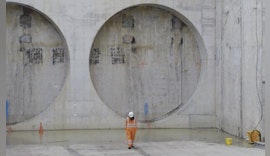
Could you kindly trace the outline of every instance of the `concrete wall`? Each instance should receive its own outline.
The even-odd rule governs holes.
[[[6,109],[5,108],[6,88],[7,86],[5,82],[6,82],[6,60],[5,62],[6,54],[5,50],[6,44],[6,33],[5,35],[6,26],[5,22],[1,22],[0,25],[0,67],[0,102],[1,100],[0,109],[0,125],[1,123],[0,130],[0,135],[2,139],[0,141],[0,152],[2,155],[6,155],[6,124],[5,126],[6,121],[6,117],[5,113]],[[5,15],[6,9],[5,1],[1,0],[0,3],[0,19],[4,21],[6,19]]]
[[[263,1],[246,1],[242,0],[240,1],[223,1],[221,4],[222,7],[221,20],[221,50],[220,60],[221,62],[219,70],[221,70],[221,99],[223,116],[221,117],[222,121],[221,126],[224,130],[236,135],[242,136],[245,135],[248,130],[259,129],[263,134],[264,128],[263,112],[264,104],[264,78],[262,64],[263,53],[262,49],[263,39],[263,20],[264,14],[263,5]]]
[[[7,50],[7,68],[8,88],[7,105],[9,109],[7,123],[9,124],[13,124],[27,120],[39,114],[46,109],[49,105],[53,103],[61,91],[66,80],[68,67],[68,54],[66,49],[65,42],[52,24],[40,14],[32,9],[12,4],[7,4],[6,24],[8,25],[6,31],[6,40],[8,45]]]
[[[8,4],[7,11],[7,35],[10,41],[7,45],[9,85],[10,118],[8,123],[17,123],[10,126],[15,130],[31,130],[38,129],[39,123],[43,123],[45,129],[78,129],[101,128],[122,128],[125,117],[129,110],[133,110],[140,121],[139,127],[169,128],[217,127],[239,136],[244,136],[247,130],[257,128],[263,132],[263,120],[259,123],[264,102],[263,71],[262,65],[263,1],[252,0],[248,1],[241,0],[233,1],[200,0],[192,1],[179,0],[165,1],[148,0],[142,1],[105,1],[83,0],[75,1],[64,0],[54,1],[17,0],[8,2],[16,2],[24,5],[34,11],[29,14],[33,27],[25,28],[20,25],[20,18],[24,13],[22,7],[15,6]],[[32,38],[31,43],[22,43],[26,46],[25,50],[38,47],[42,48],[44,57],[43,62],[38,64],[26,63],[20,48],[22,44],[20,37],[24,34],[24,41],[28,41],[29,33]],[[64,53],[64,60],[56,67],[53,63],[52,50],[59,47]],[[46,89],[47,93],[41,91]]]
[[[97,93],[105,104],[111,109],[122,117],[126,117],[127,112],[131,110],[135,112],[138,120],[143,121],[156,121],[167,116],[176,111],[190,99],[196,89],[201,71],[201,60],[198,47],[194,36],[186,25],[172,13],[153,6],[135,6],[137,7],[128,8],[118,13],[107,21],[98,33],[92,46],[90,61],[90,73],[92,81]]]

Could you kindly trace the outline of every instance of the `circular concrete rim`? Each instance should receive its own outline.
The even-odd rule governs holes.
[[[65,75],[63,84],[61,89],[58,94],[53,100],[53,101],[57,100],[58,96],[63,92],[63,88],[64,90],[68,78],[67,78],[69,74],[70,64],[70,56],[68,46],[65,38],[62,32],[52,19],[43,12],[37,9],[33,6],[32,6],[25,4],[17,2],[6,2],[6,6],[9,5],[15,5],[25,7],[32,10],[36,12],[50,23],[56,30],[59,34],[59,36],[62,40],[64,48],[67,50],[66,54],[67,54],[66,58],[68,62],[66,64],[67,66],[66,71],[66,75]],[[46,107],[37,114],[29,118],[24,121],[16,122],[17,123],[12,123],[9,125],[14,125],[16,124],[25,122],[32,119],[45,111],[54,103],[50,103],[52,104],[48,104],[47,107]]]
[[[189,19],[182,14],[178,11],[168,6],[163,5],[154,3],[142,3],[140,4],[132,5],[123,8],[122,9],[115,12],[105,20],[104,21],[100,26],[98,30],[94,36],[95,36],[92,42],[89,52],[89,57],[91,54],[91,50],[93,46],[96,37],[99,33],[99,32],[106,22],[122,11],[133,7],[146,6],[158,8],[171,13],[181,20],[184,24],[185,23],[190,30],[193,35],[196,42],[197,43],[201,61],[201,69],[198,81],[198,83],[193,93],[189,99],[186,103],[181,103],[175,108],[171,111],[161,117],[154,120],[144,121],[138,121],[142,123],[148,122],[146,123],[158,121],[168,117],[169,116],[173,114],[182,110],[183,106],[184,106],[188,105],[198,91],[198,89],[201,86],[205,76],[207,63],[206,58],[207,60],[207,51],[203,40],[202,37],[199,32]],[[95,92],[97,97],[98,97],[102,104],[106,105],[107,108],[117,115],[120,116],[105,103],[103,101],[100,97],[95,88],[92,80],[91,79],[91,74],[90,65],[89,68],[90,80]]]

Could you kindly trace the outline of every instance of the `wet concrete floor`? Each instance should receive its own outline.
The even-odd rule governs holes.
[[[233,152],[244,150],[253,150],[251,151],[243,151],[243,155],[254,152],[254,155],[259,155],[258,153],[264,153],[264,146],[257,146],[249,144],[247,140],[239,138],[223,132],[217,129],[138,129],[135,144],[137,146],[136,150],[131,151],[127,149],[125,131],[123,130],[80,130],[58,131],[45,131],[41,136],[38,131],[29,131],[7,132],[7,156],[11,156],[20,154],[24,155],[22,151],[24,151],[25,155],[31,153],[31,155],[39,155],[41,154],[50,156],[49,151],[56,151],[61,152],[56,155],[69,155],[73,156],[92,155],[106,155],[106,153],[112,155],[112,151],[117,153],[114,155],[125,155],[129,153],[129,155],[153,155],[167,155],[161,152],[168,150],[166,153],[176,151],[169,155],[179,155],[179,151],[186,149],[186,152],[194,151],[203,147],[201,151],[207,149],[212,151],[218,148],[212,145],[221,146],[222,151],[218,152],[229,154],[223,151],[228,151],[228,147],[225,143],[225,138],[230,137],[233,139],[233,143],[229,148]],[[189,148],[186,144],[194,146]],[[186,146],[185,148],[181,148],[181,146]],[[197,146],[197,149],[192,148]],[[234,148],[240,148],[240,150]],[[155,150],[158,153],[154,153]],[[189,155],[193,155],[190,152]]]

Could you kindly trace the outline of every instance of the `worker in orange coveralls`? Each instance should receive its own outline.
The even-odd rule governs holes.
[[[129,112],[128,115],[127,119],[126,120],[125,127],[126,125],[126,134],[128,142],[128,149],[134,148],[133,144],[135,137],[137,128],[137,124],[135,118],[134,119],[134,114],[133,112]]]

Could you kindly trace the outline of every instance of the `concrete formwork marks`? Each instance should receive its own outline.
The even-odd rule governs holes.
[[[6,32],[7,40],[7,44],[6,48],[7,56],[8,95],[7,100],[9,104],[8,117],[7,124],[12,124],[29,119],[38,114],[48,107],[55,99],[61,90],[66,76],[68,59],[66,47],[60,35],[52,24],[39,13],[30,8],[25,7],[13,4],[7,4],[7,16],[6,21],[7,27]]]
[[[151,121],[160,119],[167,115],[189,100],[196,88],[200,74],[201,68],[200,56],[198,47],[193,35],[189,29],[179,18],[168,11],[153,7],[147,6],[139,6],[126,9],[115,15],[104,24],[97,35],[92,46],[89,60],[91,77],[95,88],[100,97],[105,104],[117,113],[124,117],[128,111],[134,111],[140,121]]]

